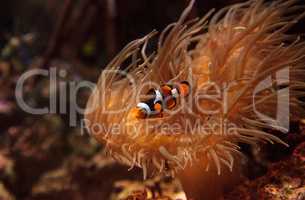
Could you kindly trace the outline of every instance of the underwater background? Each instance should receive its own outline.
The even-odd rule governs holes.
[[[49,0],[1,1],[0,12],[0,200],[64,199],[87,200],[91,199],[110,200],[145,200],[162,199],[172,200],[185,199],[178,180],[166,177],[158,177],[143,181],[140,168],[128,172],[128,167],[119,164],[103,154],[103,147],[99,144],[85,131],[81,121],[83,116],[75,112],[75,106],[85,107],[90,91],[83,89],[79,90],[74,99],[59,97],[64,93],[72,92],[72,88],[66,87],[60,90],[60,83],[79,82],[83,80],[96,82],[104,66],[129,42],[145,35],[154,29],[163,30],[168,24],[176,21],[187,4],[188,0]],[[305,198],[305,120],[291,122],[291,131],[281,138],[292,145],[288,148],[283,148],[279,145],[266,145],[257,150],[244,145],[243,152],[249,156],[249,166],[244,173],[246,181],[234,190],[225,195],[224,199],[290,199],[301,200]],[[29,79],[24,86],[24,100],[31,106],[41,108],[50,106],[50,95],[56,93],[57,103],[52,113],[40,115],[30,114],[21,109],[16,101],[15,90],[18,79],[29,69],[46,69],[56,68],[58,73],[65,71],[64,75],[60,76],[55,84],[45,77],[37,77]],[[220,9],[228,5],[244,1],[234,0],[197,0],[189,19],[203,16],[212,8]],[[305,34],[305,20],[302,20],[289,31],[293,34]],[[149,52],[157,42],[153,40],[153,45],[148,47]]]

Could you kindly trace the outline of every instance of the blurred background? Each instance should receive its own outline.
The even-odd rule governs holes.
[[[42,115],[32,115],[23,111],[16,103],[15,90],[17,80],[25,72],[31,69],[48,69],[54,67],[64,70],[68,73],[58,80],[63,82],[85,80],[96,82],[103,67],[129,42],[145,35],[155,29],[159,31],[164,29],[168,24],[176,21],[188,3],[189,0],[37,0],[12,0],[1,2],[0,11],[0,200],[23,199],[75,199],[84,200],[91,199],[112,200],[125,199],[131,194],[138,195],[139,199],[151,199],[166,195],[172,199],[183,199],[183,193],[177,180],[165,177],[159,177],[142,182],[142,170],[136,169],[130,171],[125,167],[104,156],[102,146],[85,134],[80,126],[81,115],[76,116],[76,126],[69,126],[70,116],[69,111]],[[253,179],[259,177],[264,181],[260,193],[268,195],[275,190],[293,196],[289,199],[300,198],[298,194],[305,194],[304,180],[303,149],[304,134],[302,122],[293,122],[292,132],[283,138],[293,144],[289,149],[273,146],[271,150],[272,154],[254,152],[245,146],[245,151],[251,154],[251,162],[255,164],[245,173],[248,178]],[[25,102],[33,107],[41,108],[49,105],[49,96],[59,84],[50,86],[50,82],[46,77],[30,78],[26,83],[24,89]],[[213,8],[220,9],[230,4],[244,1],[238,0],[197,0],[195,6],[190,14],[190,19],[202,16]],[[298,191],[283,186],[282,179],[270,183],[270,169],[273,173],[284,174],[290,168],[296,165],[296,174],[285,176],[285,181],[294,186]],[[80,90],[77,95],[77,103],[80,107],[84,107],[90,93],[86,90]],[[249,182],[243,187],[248,188],[244,195],[257,194],[259,182]],[[304,33],[305,25],[303,20],[290,31],[294,33]],[[58,99],[58,104],[69,106],[72,102],[68,99]],[[234,192],[225,199],[239,199]],[[291,155],[297,156],[298,161],[286,159]],[[280,165],[282,171],[272,171]],[[244,191],[242,187],[237,193],[240,195]],[[263,147],[260,151],[271,147]],[[152,40],[153,44],[157,41]]]

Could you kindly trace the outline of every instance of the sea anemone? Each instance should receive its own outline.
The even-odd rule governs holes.
[[[300,37],[287,34],[287,30],[304,15],[304,7],[298,5],[296,0],[280,0],[269,4],[261,0],[255,0],[226,7],[212,16],[213,10],[201,19],[186,21],[187,17],[194,3],[192,0],[177,22],[169,25],[159,36],[159,41],[155,53],[147,55],[146,51],[150,39],[156,35],[156,30],[142,38],[129,43],[108,65],[102,72],[96,87],[88,102],[85,117],[87,126],[92,136],[105,145],[106,152],[115,159],[132,167],[136,166],[143,169],[144,178],[159,173],[163,173],[180,177],[188,197],[198,199],[213,198],[223,190],[225,184],[231,182],[239,175],[239,166],[242,161],[239,144],[244,143],[254,145],[260,142],[280,143],[287,147],[287,144],[275,136],[265,131],[274,129],[284,132],[288,130],[289,117],[298,118],[305,113],[299,98],[304,96],[304,60],[305,44]],[[180,97],[175,108],[162,110],[162,115],[157,117],[134,117],[133,110],[151,88],[157,89],[166,84],[174,85],[183,81],[190,83],[191,93],[186,97]],[[217,191],[213,197],[211,190]],[[211,187],[221,186],[219,190]]]

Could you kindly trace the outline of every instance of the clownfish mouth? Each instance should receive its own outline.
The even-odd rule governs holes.
[[[188,96],[191,90],[190,84],[186,81],[183,81],[175,85],[167,84],[161,86],[160,89],[151,89],[146,93],[149,98],[138,103],[136,107],[131,110],[132,116],[137,119],[155,118],[159,118],[163,117],[163,114],[164,110],[171,110],[175,108],[178,103],[178,98],[183,98]]]

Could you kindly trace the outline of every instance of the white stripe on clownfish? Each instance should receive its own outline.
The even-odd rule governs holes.
[[[158,102],[158,101],[163,102],[163,97],[160,91],[159,90],[155,90],[155,97],[154,104]]]
[[[179,97],[179,93],[177,89],[178,88],[175,88],[171,90],[171,93],[174,98],[178,98]]]
[[[144,109],[149,116],[152,112],[150,108],[146,103],[141,102],[137,104],[137,107],[141,109]]]

